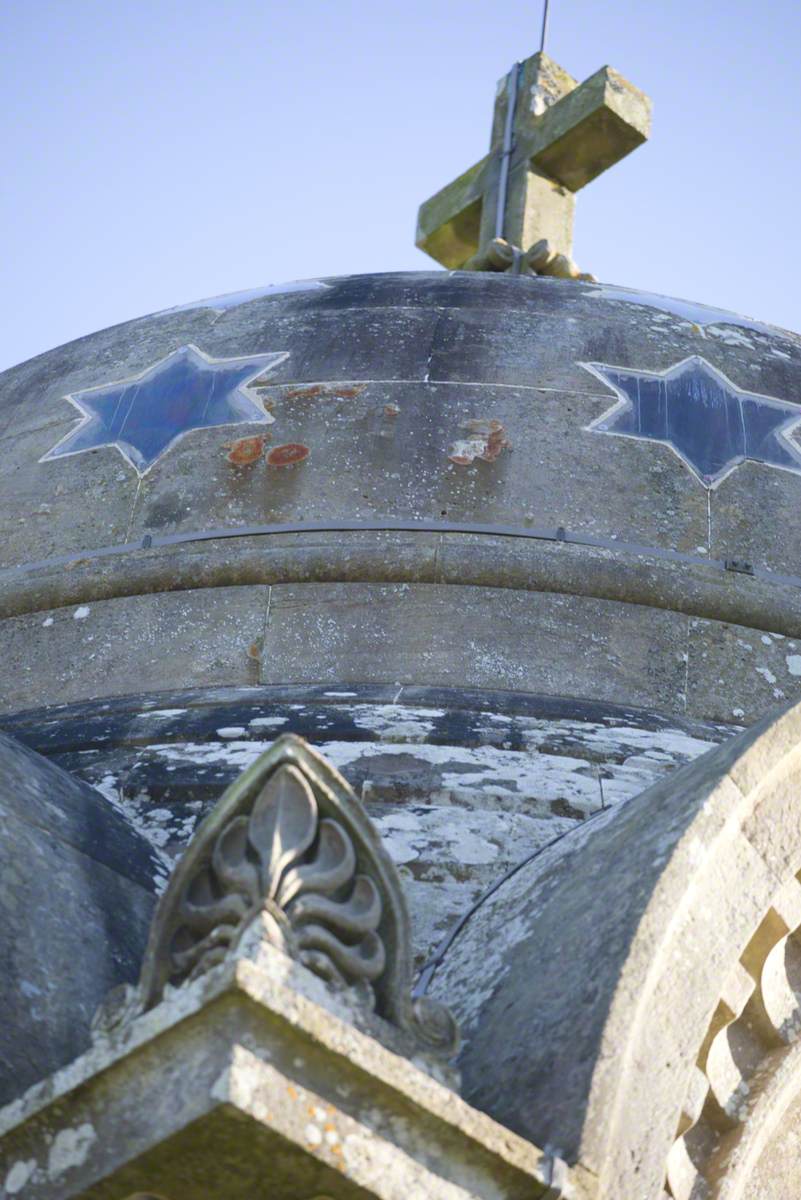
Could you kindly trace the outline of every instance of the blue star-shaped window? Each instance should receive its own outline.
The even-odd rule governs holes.
[[[46,461],[106,446],[114,446],[142,477],[182,434],[194,430],[241,423],[269,423],[272,419],[245,390],[247,384],[271,369],[288,356],[285,351],[230,359],[212,359],[191,344],[180,348],[133,378],[71,394],[66,397],[81,413],[81,422],[39,461]]]
[[[682,459],[706,488],[714,488],[746,459],[801,474],[801,450],[788,434],[801,422],[801,406],[739,389],[724,375],[700,356],[692,356],[662,372],[641,371],[598,363],[580,364],[617,392],[619,400],[586,428],[590,431],[654,441],[667,445]]]

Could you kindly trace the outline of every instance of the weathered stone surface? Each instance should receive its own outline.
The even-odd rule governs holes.
[[[601,411],[609,392],[579,364],[590,360],[660,371],[693,353],[701,354],[739,385],[793,401],[801,353],[793,338],[713,310],[640,294],[562,281],[444,274],[345,278],[316,291],[275,294],[218,312],[202,308],[141,319],[55,350],[7,373],[0,420],[6,420],[0,486],[19,495],[14,521],[28,517],[27,537],[8,545],[4,561],[31,561],[62,548],[89,548],[124,538],[137,480],[116,449],[103,449],[71,459],[37,463],[46,441],[69,428],[77,415],[63,395],[135,373],[190,340],[215,357],[286,349],[290,356],[272,375],[264,397],[273,405],[274,425],[198,431],[179,442],[146,478],[134,526],[140,532],[268,520],[310,519],[322,503],[353,517],[385,513],[438,517],[453,504],[476,520],[505,521],[510,513],[531,513],[538,524],[562,507],[563,520],[615,537],[653,537],[657,545],[705,546],[705,493],[668,448],[590,434],[584,428]],[[462,420],[500,419],[512,444],[496,461],[458,469],[446,457]],[[260,432],[271,435],[262,458],[248,466],[229,464],[227,443]],[[271,469],[264,461],[271,448],[297,439],[310,447],[309,459],[293,467]],[[781,478],[794,496],[799,481],[785,472],[755,468],[770,479]],[[88,498],[75,496],[90,469],[98,475]],[[783,557],[776,528],[764,548],[767,562],[771,543]],[[35,514],[43,504],[52,508],[45,521]],[[653,500],[631,502],[641,491]]]
[[[182,692],[60,708],[4,720],[4,728],[109,796],[168,861],[173,862],[224,789],[280,735],[292,731],[310,740],[342,773],[364,803],[401,875],[412,918],[412,933],[417,964],[421,965],[471,904],[510,868],[572,826],[606,806],[618,804],[731,735],[731,727],[672,721],[642,710],[510,693],[366,686],[296,687]]]
[[[165,866],[155,850],[98,792],[0,732],[0,905],[3,915],[0,938],[0,1102],[5,1103],[82,1052],[89,1043],[89,1022],[107,990],[123,982],[133,982],[138,975],[154,903],[154,892],[165,880]]]
[[[248,589],[226,588],[124,598],[14,618],[0,626],[0,643],[7,671],[0,707],[7,712],[31,706],[41,700],[41,670],[45,663],[53,695],[65,701],[87,696],[112,696],[140,688],[143,678],[162,688],[216,682],[258,682],[258,651],[267,611],[268,590],[257,587]]]
[[[712,495],[710,506],[712,539],[711,552],[719,557],[734,558],[773,572],[797,575],[801,564],[801,537],[796,519],[798,500],[795,477],[786,472],[746,462],[728,477]]]
[[[503,589],[457,589],[430,586],[310,585],[273,588],[264,653],[263,682],[277,683],[290,678],[302,682],[354,680],[372,682],[392,680],[402,684],[423,680],[448,687],[469,682],[472,686],[580,695],[611,700],[623,692],[634,703],[670,709],[683,689],[685,621],[669,613],[540,594],[523,595]],[[565,658],[556,646],[570,643],[573,657]]]
[[[214,322],[215,312],[199,306],[180,313],[164,313],[138,319],[100,331],[37,356],[0,374],[0,437],[7,439],[64,421],[72,421],[78,417],[76,409],[64,401],[65,395],[115,380],[138,374],[175,347],[176,342],[201,340]]]
[[[658,1197],[669,1180],[674,1196],[700,1195],[713,1180],[719,1197],[743,1196],[768,1138],[794,1137],[784,1117],[801,1084],[801,1060],[793,1043],[800,1025],[793,944],[801,921],[801,846],[797,818],[801,710],[798,706],[756,726],[611,813],[600,816],[540,857],[480,909],[441,963],[433,990],[447,992],[466,1036],[461,1061],[466,1098],[527,1136],[553,1144],[597,1179],[589,1194]],[[477,981],[474,964],[480,956],[483,966]]]
[[[34,561],[83,549],[87,546],[125,541],[136,494],[136,479],[118,455],[102,457],[98,454],[62,459],[63,471],[53,486],[42,488],[42,467],[37,460],[74,426],[74,420],[58,420],[40,429],[10,437],[0,443],[3,465],[0,478],[0,568],[23,561]]]
[[[801,690],[801,641],[775,633],[693,618],[689,623],[687,697],[687,712],[690,717],[703,711],[705,719],[737,721],[747,726],[774,707],[798,696]]]
[[[29,1200],[114,1200],[143,1192],[205,1200],[249,1200],[262,1192],[267,1178],[272,1200],[328,1195],[347,1200],[393,1200],[403,1194],[441,1200],[533,1200],[561,1195],[561,1188],[549,1190],[555,1167],[554,1160],[462,1102],[449,1088],[375,1039],[376,1023],[331,993],[321,981],[268,946],[260,946],[174,993],[153,1010],[98,1041],[83,1058],[0,1114],[6,1196],[22,1189]]]

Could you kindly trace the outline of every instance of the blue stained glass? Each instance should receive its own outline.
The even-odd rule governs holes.
[[[801,450],[788,435],[801,420],[801,406],[738,389],[728,378],[701,357],[695,355],[662,372],[647,372],[597,363],[582,364],[617,393],[619,400],[587,428],[591,431],[660,442],[670,446],[708,489],[714,487],[746,459],[801,474]]]
[[[114,446],[142,476],[179,437],[193,430],[243,423],[267,423],[270,419],[263,408],[243,390],[246,384],[268,371],[288,355],[281,352],[230,359],[211,360],[194,346],[184,346],[158,362],[138,377],[72,394],[68,398],[82,414],[82,422],[39,461],[46,461],[106,446]]]

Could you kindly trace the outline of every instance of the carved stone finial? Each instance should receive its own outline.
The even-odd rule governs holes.
[[[260,917],[260,935],[338,990],[347,989],[380,1017],[413,1035],[429,1049],[451,1054],[458,1040],[455,1022],[446,1008],[431,1001],[411,1002],[412,966],[408,916],[399,876],[362,806],[344,779],[301,739],[290,735],[279,738],[226,792],[196,834],[174,872],[155,917],[140,982],[140,1003],[144,1010],[157,1004],[168,985],[174,987],[195,979],[219,963],[242,942],[245,931]]]

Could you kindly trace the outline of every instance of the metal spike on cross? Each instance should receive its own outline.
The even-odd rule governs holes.
[[[416,245],[447,268],[455,269],[515,271],[581,278],[572,256],[575,193],[646,140],[650,131],[651,104],[648,98],[613,69],[605,66],[580,84],[541,50],[515,66],[498,84],[489,154],[419,207]]]

